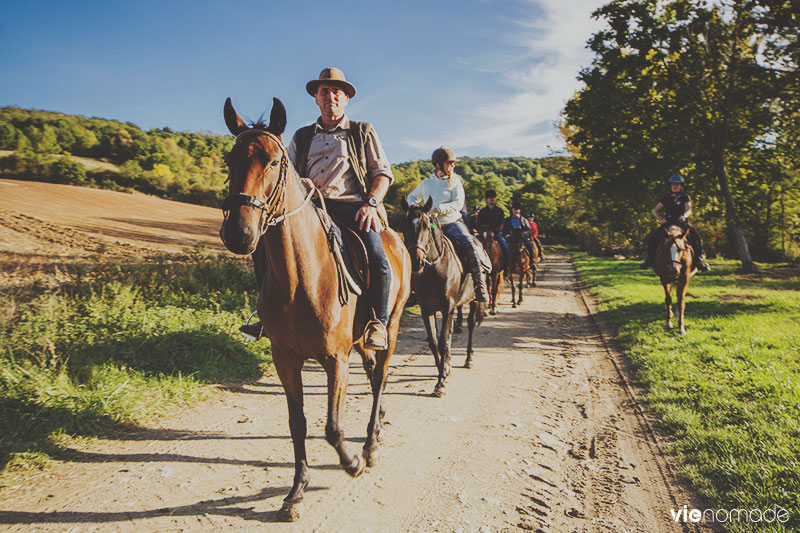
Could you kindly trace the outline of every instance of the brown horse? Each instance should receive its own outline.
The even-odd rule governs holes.
[[[538,270],[540,259],[540,249],[535,240],[532,240],[532,247],[534,254],[534,260],[532,261],[530,270],[526,273],[524,277],[526,282],[526,286],[529,288],[536,286],[537,277],[542,275]]]
[[[488,254],[493,268],[487,277],[487,286],[489,294],[489,300],[488,305],[490,315],[497,315],[497,300],[498,296],[502,291],[502,287],[505,268],[503,258],[502,250],[499,244],[494,238],[494,232],[486,228],[480,235],[481,243]]]
[[[224,204],[225,219],[219,234],[227,248],[237,254],[252,254],[260,243],[263,276],[257,307],[265,335],[270,338],[274,365],[287,396],[290,430],[295,454],[295,473],[292,487],[278,516],[283,520],[294,521],[300,517],[299,505],[309,481],[305,444],[307,428],[303,408],[302,368],[306,360],[315,359],[327,373],[328,411],[325,439],[336,449],[343,469],[353,477],[360,475],[366,466],[374,465],[382,417],[381,396],[385,386],[389,360],[395,347],[401,314],[410,290],[410,258],[398,235],[389,228],[380,233],[392,270],[388,350],[365,350],[360,336],[370,315],[368,303],[352,294],[344,304],[340,300],[336,265],[328,244],[328,237],[309,198],[316,190],[306,193],[284,147],[281,136],[286,124],[286,112],[280,100],[274,98],[269,125],[255,124],[248,128],[227,98],[224,108],[225,123],[237,139],[227,159],[230,180],[229,195]],[[362,455],[351,453],[345,443],[340,418],[344,408],[349,372],[348,361],[351,347],[360,353],[373,393],[373,405]]]
[[[694,253],[686,238],[688,233],[675,224],[664,229],[663,239],[656,251],[653,269],[659,277],[665,293],[665,299],[666,329],[671,329],[673,316],[671,290],[673,285],[676,286],[678,325],[680,334],[686,334],[684,319],[685,307],[685,297],[691,277],[697,272],[694,263]]]
[[[531,271],[531,262],[525,244],[523,233],[522,229],[513,229],[509,240],[510,256],[510,271],[509,273],[512,292],[512,308],[516,308],[518,304],[521,304],[523,299],[523,281],[527,272]],[[514,276],[516,273],[519,277],[519,283],[518,287],[519,295],[518,300],[515,295]],[[535,271],[533,277],[535,282]]]
[[[469,303],[469,313],[467,317],[468,332],[466,368],[472,368],[472,342],[474,328],[482,323],[484,312],[483,306],[474,300],[474,286],[469,272],[459,270],[458,259],[450,247],[445,242],[446,238],[437,219],[429,214],[433,204],[430,198],[425,206],[415,205],[409,206],[403,197],[402,206],[406,213],[402,226],[405,246],[411,251],[413,272],[412,281],[426,331],[428,344],[433,354],[438,371],[438,381],[432,395],[439,397],[445,395],[445,381],[450,372],[450,351],[455,310],[460,305]],[[437,340],[436,315],[438,311],[442,316],[442,324]]]

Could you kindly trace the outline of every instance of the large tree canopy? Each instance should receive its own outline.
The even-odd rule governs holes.
[[[663,188],[663,178],[675,172],[687,173],[699,216],[713,232],[715,220],[721,219],[746,271],[754,267],[747,239],[756,236],[765,216],[773,211],[777,196],[766,194],[782,184],[789,190],[797,183],[797,142],[797,34],[798,12],[789,2],[677,0],[614,0],[595,12],[595,16],[604,19],[608,25],[588,42],[595,55],[592,65],[579,75],[586,87],[567,103],[564,114],[567,139],[575,158],[574,184],[590,189],[597,208],[595,216],[602,219],[613,231],[641,235],[649,221],[647,216]]]

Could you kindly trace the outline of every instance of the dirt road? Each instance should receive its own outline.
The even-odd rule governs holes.
[[[466,335],[456,337],[453,370],[444,399],[430,397],[435,384],[433,361],[426,345],[421,320],[411,315],[404,322],[384,401],[387,423],[379,463],[359,478],[351,479],[339,468],[335,451],[324,441],[325,381],[320,366],[309,364],[304,373],[309,430],[308,449],[311,479],[300,523],[276,524],[276,512],[292,484],[293,460],[284,395],[276,376],[266,376],[256,384],[225,392],[179,416],[163,420],[123,441],[102,441],[74,450],[69,460],[0,491],[0,531],[440,531],[482,532],[527,530],[552,532],[629,531],[665,532],[690,530],[671,521],[670,510],[695,502],[674,477],[618,368],[625,368],[619,355],[607,349],[575,283],[575,272],[566,255],[552,254],[545,263],[545,276],[537,288],[527,289],[523,306],[512,311],[507,290],[498,317],[489,317],[477,331],[474,369],[463,369]],[[345,436],[356,449],[364,441],[371,399],[358,355],[354,355],[345,420]]]

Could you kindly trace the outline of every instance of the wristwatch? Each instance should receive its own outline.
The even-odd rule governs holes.
[[[377,208],[378,207],[378,203],[377,199],[373,197],[369,197],[366,202],[367,205]]]

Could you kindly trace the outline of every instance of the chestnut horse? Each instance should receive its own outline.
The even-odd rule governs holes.
[[[502,250],[499,244],[494,238],[494,232],[486,228],[480,235],[481,243],[489,256],[493,268],[487,277],[487,287],[489,295],[489,299],[488,306],[490,315],[497,315],[497,299],[499,294],[501,294],[505,268],[503,258]]]
[[[257,306],[264,333],[270,339],[273,361],[287,398],[290,431],[294,449],[295,469],[293,485],[279,513],[281,520],[292,521],[299,519],[299,506],[309,481],[305,442],[307,430],[303,406],[302,368],[307,359],[317,360],[327,374],[328,411],[325,438],[337,451],[340,463],[348,474],[355,477],[374,464],[383,415],[381,396],[385,386],[389,361],[395,347],[401,314],[410,290],[410,258],[398,235],[389,228],[380,233],[392,270],[388,349],[373,351],[364,348],[361,336],[370,314],[369,303],[351,293],[345,304],[340,300],[336,265],[328,244],[328,237],[315,209],[309,200],[315,189],[306,193],[283,145],[282,136],[286,123],[286,113],[282,103],[275,97],[268,126],[257,123],[248,128],[227,98],[224,108],[225,123],[237,140],[227,158],[229,169],[229,195],[223,207],[225,218],[219,233],[226,247],[237,255],[253,254],[257,247],[264,250],[254,258],[261,262],[263,276]],[[373,404],[362,455],[352,453],[346,445],[340,419],[344,409],[349,373],[348,360],[352,347],[360,353],[373,392]]]
[[[437,219],[429,214],[433,204],[431,197],[424,206],[416,205],[409,206],[403,197],[402,206],[406,214],[402,224],[403,240],[411,254],[412,268],[412,283],[420,308],[429,346],[433,354],[438,372],[438,380],[433,396],[442,397],[445,393],[445,381],[450,372],[450,352],[455,311],[458,306],[469,303],[469,312],[467,318],[468,333],[466,367],[471,369],[473,352],[472,343],[474,328],[482,323],[484,313],[483,306],[474,300],[474,286],[469,272],[459,270],[457,257],[445,242],[446,238]],[[442,322],[437,341],[436,317],[438,311],[442,316]]]
[[[512,292],[512,308],[516,308],[518,304],[521,304],[523,299],[523,281],[525,276],[531,269],[531,262],[525,244],[522,229],[513,229],[509,240],[510,256],[510,262],[509,273]],[[519,293],[519,298],[517,299],[515,294],[514,277],[516,273],[519,277],[519,283],[518,287]],[[535,283],[535,271],[532,274]]]
[[[653,270],[659,277],[665,293],[665,299],[666,329],[671,329],[673,316],[671,290],[674,284],[676,288],[678,324],[680,334],[686,334],[684,319],[685,307],[685,296],[688,289],[690,279],[696,272],[693,249],[686,239],[688,233],[679,226],[674,225],[664,228],[665,235],[656,252]]]

